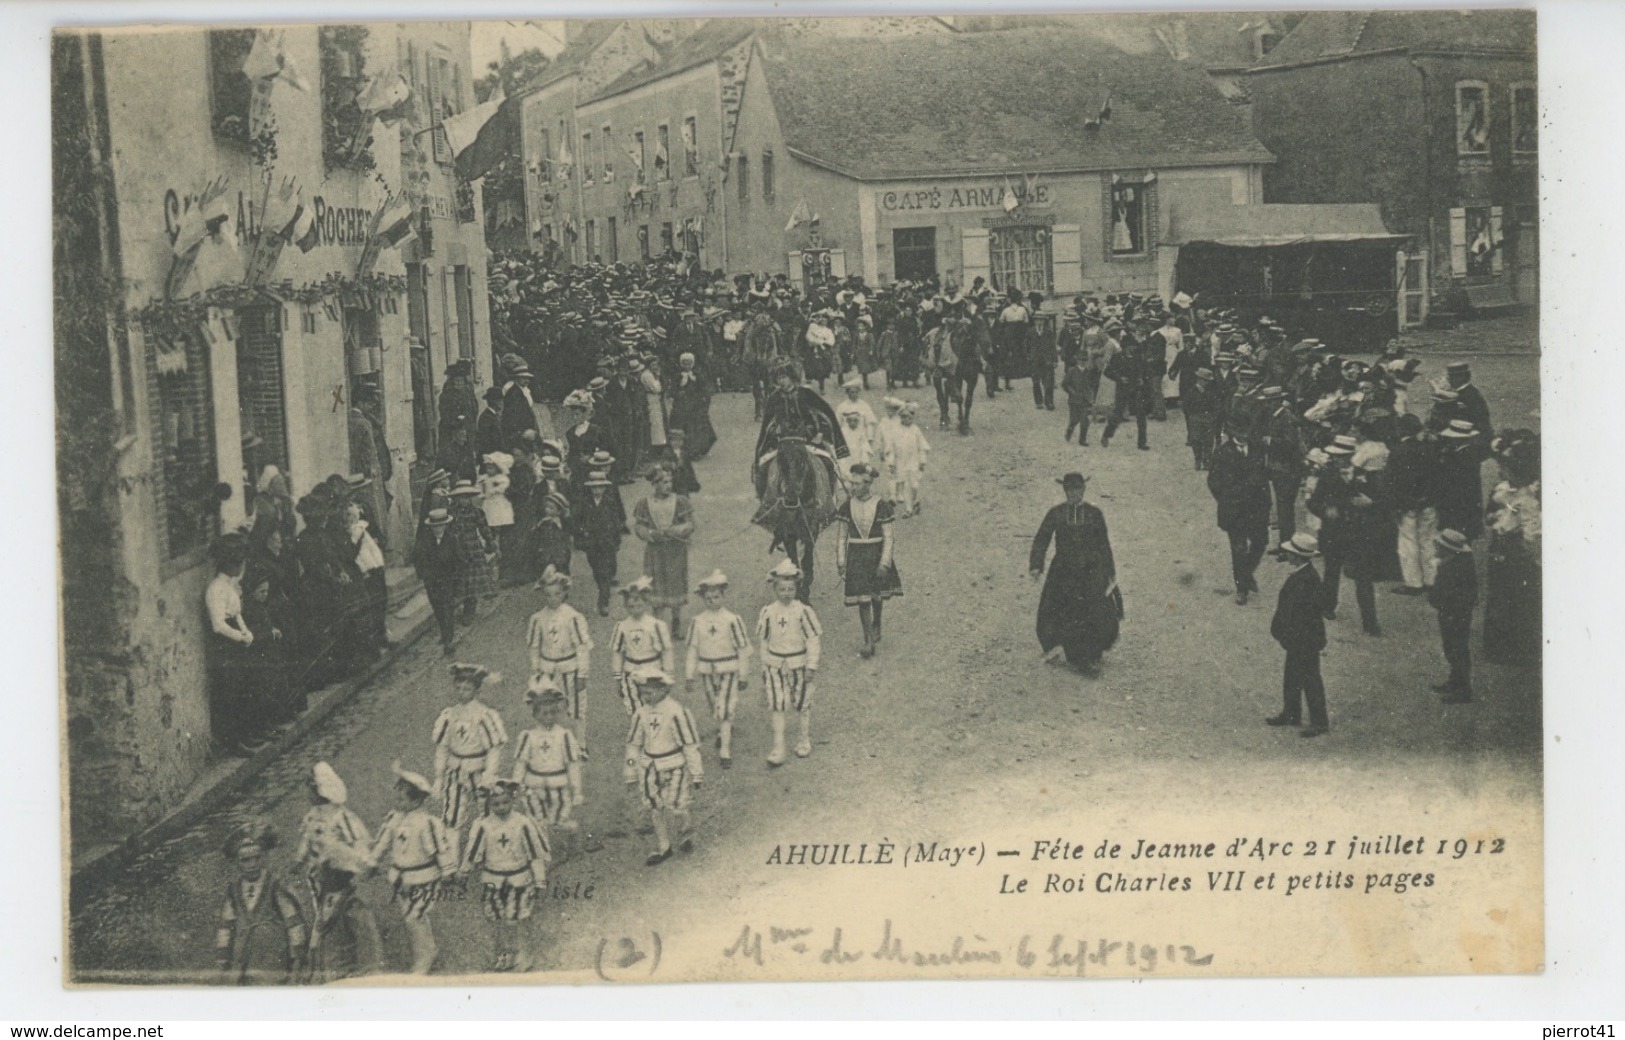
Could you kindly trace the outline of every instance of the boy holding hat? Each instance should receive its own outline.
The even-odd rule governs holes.
[[[501,677],[476,664],[457,663],[450,665],[450,673],[458,702],[444,709],[433,723],[434,767],[442,804],[442,819],[453,832],[460,832],[463,823],[473,815],[477,792],[489,778],[497,775],[502,747],[508,738],[501,716],[480,699],[481,687],[488,677],[499,682]]]
[[[656,667],[668,672],[673,668],[673,649],[671,631],[666,622],[649,611],[654,588],[652,577],[641,576],[620,589],[628,615],[616,624],[610,644],[611,670],[629,716],[636,714],[639,702],[634,676],[641,671]]]
[[[651,668],[639,672],[633,677],[642,703],[633,715],[626,743],[625,782],[629,785],[640,783],[643,802],[650,811],[657,841],[657,851],[646,859],[647,866],[656,866],[672,856],[672,824],[676,824],[681,850],[688,853],[693,847],[689,809],[693,791],[704,779],[696,726],[688,709],[669,694],[675,681],[665,670]]]
[[[1271,623],[1271,635],[1285,651],[1282,713],[1265,720],[1269,726],[1301,726],[1303,703],[1307,701],[1310,722],[1299,734],[1307,739],[1325,734],[1329,729],[1324,686],[1320,671],[1320,654],[1326,644],[1321,581],[1312,561],[1319,555],[1318,541],[1313,535],[1300,532],[1282,544],[1281,559],[1294,569],[1279,591],[1276,610]]]
[[[303,818],[294,857],[303,865],[314,914],[308,940],[310,981],[325,982],[378,970],[381,948],[378,924],[356,890],[355,879],[372,869],[369,852],[373,839],[361,818],[347,807],[347,786],[326,761],[316,763],[308,784],[312,806]],[[363,968],[359,950],[364,942],[371,949],[368,965]]]
[[[571,818],[572,810],[585,803],[581,764],[585,759],[585,753],[574,734],[562,724],[567,702],[564,692],[548,676],[538,676],[532,680],[526,695],[526,703],[538,725],[522,732],[517,743],[512,779],[519,784],[526,814],[543,826],[574,830],[577,824]]]
[[[764,685],[769,699],[772,745],[767,761],[771,767],[781,766],[785,760],[785,712],[795,709],[799,718],[799,736],[795,751],[799,758],[811,755],[810,708],[821,651],[821,625],[811,606],[797,599],[801,570],[791,559],[785,559],[770,572],[769,579],[776,598],[762,608],[755,629],[760,646]]]
[[[572,585],[571,578],[548,566],[537,585],[542,595],[542,607],[530,617],[527,629],[527,639],[534,682],[545,679],[564,692],[568,716],[583,725],[586,699],[586,689],[590,675],[590,653],[593,647],[586,618],[566,602]]]
[[[696,676],[702,680],[706,697],[718,725],[717,745],[722,768],[731,769],[731,735],[739,691],[747,687],[751,646],[749,636],[741,618],[722,604],[730,581],[719,568],[701,581],[696,588],[706,606],[691,620],[685,642],[687,647],[685,689],[691,691]]]
[[[428,780],[418,773],[403,769],[398,761],[391,766],[395,776],[396,808],[385,819],[371,850],[372,860],[382,866],[386,864],[393,897],[401,911],[412,951],[412,973],[429,974],[438,951],[428,915],[439,894],[439,882],[453,878],[459,862],[457,834],[423,807],[432,790]]]
[[[1433,587],[1427,591],[1429,602],[1437,612],[1443,652],[1449,667],[1449,677],[1442,683],[1432,685],[1434,691],[1444,694],[1443,702],[1447,704],[1470,703],[1473,699],[1471,676],[1471,627],[1478,596],[1477,574],[1470,541],[1460,531],[1445,529],[1435,539],[1438,562]]]
[[[224,982],[236,985],[284,985],[297,980],[302,973],[306,949],[305,928],[300,905],[289,888],[269,871],[264,858],[277,843],[275,832],[263,821],[248,821],[233,828],[222,847],[223,854],[236,865],[237,876],[229,883],[216,936],[216,962]]]
[[[545,884],[551,850],[543,830],[528,815],[513,810],[520,786],[513,780],[496,779],[487,788],[489,812],[474,822],[459,873],[464,876],[481,867],[483,913],[490,927],[493,954],[490,970],[500,972],[520,969],[520,928],[531,919],[536,894]]]

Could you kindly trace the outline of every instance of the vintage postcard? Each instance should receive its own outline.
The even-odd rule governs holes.
[[[59,28],[50,41],[66,924],[68,986],[1284,976],[1533,973],[1544,968],[1537,16],[1505,9],[745,18]]]

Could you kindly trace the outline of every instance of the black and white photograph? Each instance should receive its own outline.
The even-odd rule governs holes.
[[[815,15],[242,23],[220,5],[208,24],[56,26],[49,43],[56,504],[61,637],[62,855],[63,984],[74,988],[1528,974],[1546,967],[1538,14],[1517,8]]]

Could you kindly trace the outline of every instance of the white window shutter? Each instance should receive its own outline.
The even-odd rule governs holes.
[[[789,251],[788,256],[788,272],[791,279],[798,289],[804,290],[804,273],[802,263],[802,251]]]
[[[1462,277],[1467,274],[1466,212],[1464,208],[1458,207],[1450,209],[1451,274],[1456,277]]]
[[[847,274],[844,253],[844,249],[832,249],[829,254],[831,277],[842,280]]]
[[[1490,207],[1490,224],[1492,247],[1491,258],[1492,272],[1498,275],[1503,272],[1503,261],[1504,257],[1502,228],[1503,214],[1503,208],[1499,206]]]
[[[1083,288],[1081,251],[1081,226],[1076,224],[1057,224],[1052,229],[1052,255],[1054,292],[1058,295],[1080,293]]]
[[[961,234],[962,255],[960,279],[961,290],[968,290],[976,277],[980,276],[991,281],[991,269],[989,251],[989,233],[987,229],[963,228]]]

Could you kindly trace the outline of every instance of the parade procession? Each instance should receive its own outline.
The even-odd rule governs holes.
[[[1533,14],[1500,11],[589,21],[520,39],[511,21],[59,32],[54,39],[57,334],[70,982],[136,985],[317,985],[413,974],[647,981],[687,928],[794,896],[765,852],[783,842],[915,842],[1146,795],[1161,811],[1280,789],[1465,784],[1471,770],[1540,785],[1542,585]],[[1426,183],[1406,155],[1320,133],[1387,81],[1378,67],[1399,52],[1441,68],[1423,80],[1442,135]]]

